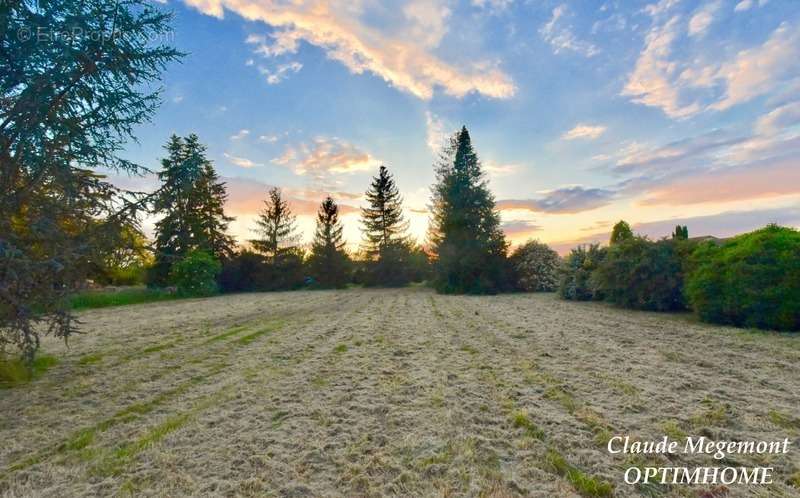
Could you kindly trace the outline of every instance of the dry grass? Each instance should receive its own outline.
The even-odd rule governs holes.
[[[165,302],[86,311],[81,316],[86,333],[75,338],[68,349],[56,341],[47,341],[43,348],[60,361],[37,379],[0,392],[0,427],[0,496],[95,496],[118,495],[185,496],[472,496],[476,497],[654,495],[695,496],[704,489],[624,486],[620,478],[627,465],[699,465],[712,463],[708,457],[676,457],[669,461],[608,455],[604,446],[611,435],[626,434],[639,439],[703,434],[726,439],[796,439],[800,429],[797,416],[800,345],[798,338],[767,334],[755,337],[742,331],[696,324],[685,316],[627,312],[592,303],[563,302],[545,294],[480,297],[438,296],[422,288],[253,294]],[[777,484],[754,491],[762,496],[798,494],[798,453],[770,458]],[[749,496],[753,489],[732,487],[728,496]],[[739,465],[755,465],[757,457],[735,456]]]

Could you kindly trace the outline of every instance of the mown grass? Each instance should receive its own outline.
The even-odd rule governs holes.
[[[72,309],[78,310],[109,307],[172,300],[181,298],[177,294],[158,289],[138,288],[109,291],[87,291],[78,293],[73,296],[70,301]]]
[[[577,492],[584,496],[595,497],[608,497],[613,496],[613,485],[608,482],[587,474],[568,462],[557,450],[550,448],[545,457],[546,462],[556,473],[569,481],[573,486]]]
[[[39,354],[35,358],[32,364],[28,365],[19,358],[8,358],[0,357],[0,388],[11,388],[39,378],[44,372],[60,361],[55,357],[43,354]]]

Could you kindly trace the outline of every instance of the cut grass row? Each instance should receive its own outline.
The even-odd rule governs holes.
[[[229,365],[223,363],[214,365],[205,375],[193,377],[181,383],[173,389],[166,390],[147,401],[134,403],[124,408],[108,418],[92,426],[81,429],[75,432],[64,442],[44,449],[11,465],[4,471],[0,471],[0,481],[5,478],[11,473],[32,466],[54,455],[64,455],[69,453],[83,450],[94,442],[96,435],[103,432],[117,425],[129,422],[149,413],[169,400],[177,397],[188,391],[191,387],[199,384],[223,370]],[[274,321],[262,328],[246,336],[241,337],[231,342],[240,345],[248,345],[261,336],[278,329],[283,325],[284,321]],[[239,326],[211,339],[219,341],[245,331],[247,327]]]

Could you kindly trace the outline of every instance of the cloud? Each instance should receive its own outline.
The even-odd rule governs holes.
[[[547,23],[540,28],[539,32],[543,39],[553,47],[556,54],[564,50],[572,51],[591,58],[601,52],[597,47],[590,43],[579,39],[574,35],[569,26],[563,26],[562,18],[567,13],[567,9],[566,5],[562,4],[553,9],[551,18]]]
[[[765,226],[770,223],[776,223],[785,226],[800,227],[800,205],[787,207],[747,211],[727,211],[717,214],[693,217],[674,218],[642,223],[634,223],[632,227],[634,232],[655,239],[669,236],[677,225],[687,225],[690,237],[707,236],[714,236],[720,238],[725,238],[748,232]],[[550,247],[563,255],[568,253],[573,248],[579,245],[595,243],[606,244],[610,237],[610,231],[590,235],[576,239],[549,243]]]
[[[711,162],[707,154],[747,141],[747,137],[734,135],[722,130],[714,130],[697,136],[674,141],[665,145],[654,147],[647,146],[634,142],[627,145],[617,153],[617,158],[614,168],[618,171],[622,171],[664,175],[673,174],[683,170],[700,168],[706,166]]]
[[[446,135],[443,121],[437,116],[429,111],[426,111],[425,115],[426,119],[426,142],[428,147],[436,157],[441,151],[446,139]]]
[[[513,174],[520,170],[520,166],[516,164],[500,164],[492,160],[482,161],[482,166],[484,171],[493,176],[497,177],[501,176],[505,176]]]
[[[383,79],[394,87],[426,100],[431,98],[437,89],[450,96],[461,97],[473,92],[494,98],[508,98],[514,95],[515,87],[511,78],[491,62],[481,61],[456,65],[445,61],[435,55],[433,50],[445,33],[450,12],[445,0],[415,0],[404,5],[402,11],[396,12],[389,22],[374,26],[367,24],[369,17],[361,2],[346,0],[320,0],[312,2],[288,2],[276,0],[184,0],[188,4],[207,14],[221,18],[225,8],[251,21],[261,21],[275,29],[270,44],[256,38],[249,39],[263,55],[272,56],[297,52],[300,40],[323,49],[329,58],[342,64],[355,74],[371,73]]]
[[[262,210],[268,191],[273,186],[250,178],[232,177],[223,177],[228,195],[228,199],[225,208],[228,213],[239,216],[256,214]],[[282,191],[294,214],[301,216],[311,216],[315,215],[322,201],[327,195],[331,195],[339,205],[341,215],[360,212],[357,207],[341,203],[339,199],[346,199],[348,195],[354,195],[340,192],[333,192],[297,189],[282,186]]]
[[[621,93],[636,103],[658,108],[671,118],[684,119],[706,110],[722,111],[778,89],[796,79],[800,74],[798,67],[794,62],[800,57],[800,31],[784,21],[762,45],[739,51],[728,60],[720,62],[704,62],[704,55],[710,48],[707,42],[689,47],[689,56],[684,60],[673,57],[672,46],[683,32],[680,16],[675,15],[665,22],[657,20],[645,38],[645,45]],[[707,26],[700,22],[694,23],[694,29],[690,21],[689,32],[699,36]]]
[[[272,160],[273,163],[291,168],[296,175],[307,176],[319,180],[326,180],[331,174],[348,173],[371,170],[379,166],[379,161],[354,145],[337,138],[318,137],[310,143],[303,143],[287,146],[282,155]]]
[[[258,140],[269,143],[273,143],[277,142],[279,138],[278,136],[273,134],[272,135],[268,135],[264,134],[266,135],[260,135]]]
[[[231,140],[240,140],[247,137],[250,133],[251,132],[247,129],[241,129],[235,134],[230,137]]]
[[[262,67],[259,67],[259,72],[266,77],[267,84],[273,85],[277,84],[286,79],[290,74],[299,72],[303,66],[301,63],[294,61],[292,62],[278,65],[275,69],[270,69]]]
[[[757,133],[764,135],[774,135],[779,133],[788,127],[800,124],[800,101],[797,101],[777,107],[768,113],[760,117],[757,121],[754,128]]]
[[[680,17],[675,16],[665,24],[655,26],[647,35],[645,39],[645,46],[636,63],[633,71],[629,76],[621,95],[631,97],[633,101],[648,106],[661,108],[664,113],[673,118],[684,118],[700,112],[701,108],[697,103],[685,103],[681,98],[679,86],[675,84],[677,65],[669,59],[671,52],[671,45],[678,35]]]
[[[688,26],[688,35],[694,37],[703,37],[712,23],[715,15],[721,6],[721,3],[718,1],[709,3],[698,10],[690,19]]]
[[[800,58],[800,30],[784,21],[763,45],[752,49],[740,51],[733,60],[722,64],[717,72],[718,77],[722,78],[725,83],[724,97],[710,107],[716,110],[724,110],[738,104],[746,102],[757,96],[770,92],[782,81],[798,74],[796,61]]]
[[[737,4],[734,9],[735,12],[741,12],[749,10],[752,6],[753,5],[752,0],[743,0]]]
[[[564,133],[561,138],[565,140],[586,139],[595,140],[607,130],[605,126],[579,123],[570,130]]]
[[[568,186],[543,193],[544,197],[537,199],[512,199],[498,200],[497,205],[498,209],[505,211],[512,210],[525,210],[535,212],[542,212],[564,214],[571,214],[594,209],[610,204],[616,194],[611,190],[596,188],[586,188],[579,186]]]
[[[509,220],[511,221],[501,223],[501,228],[508,238],[520,238],[528,236],[542,229],[542,227],[529,220]]]
[[[231,155],[226,152],[222,155],[229,160],[229,162],[237,166],[248,169],[258,166],[263,166],[263,164],[257,163],[249,159],[235,156]]]

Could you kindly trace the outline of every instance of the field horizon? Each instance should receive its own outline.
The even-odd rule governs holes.
[[[35,382],[0,391],[0,412],[20,414],[0,424],[0,493],[4,496],[84,495],[367,496],[717,496],[712,486],[632,486],[623,483],[623,470],[632,466],[698,466],[720,464],[709,455],[610,455],[606,449],[608,438],[618,435],[644,440],[701,436],[717,440],[773,440],[798,437],[796,382],[800,345],[794,336],[701,324],[687,314],[663,314],[617,309],[604,304],[561,301],[551,294],[515,294],[485,297],[439,295],[423,287],[242,294],[80,311],[83,332],[68,344],[46,337],[42,350],[60,361]],[[789,480],[798,479],[796,456],[786,455],[733,455],[725,465],[774,467],[775,484],[760,487],[730,486],[725,496],[796,496]]]

